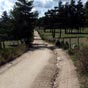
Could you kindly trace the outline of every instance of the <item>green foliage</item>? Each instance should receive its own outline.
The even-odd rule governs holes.
[[[33,33],[35,25],[35,21],[37,18],[37,12],[31,12],[31,11],[33,7],[33,1],[22,0],[18,0],[15,4],[14,10],[10,13],[12,13],[12,17],[14,21],[14,25],[16,25],[14,27],[13,34],[15,34],[15,38],[18,39],[24,39],[25,43],[27,44],[33,41]]]
[[[58,39],[55,44],[57,47],[60,47],[60,41]]]
[[[39,26],[40,26],[44,27],[44,31],[47,29],[51,29],[52,37],[55,38],[55,29],[59,29],[60,31],[60,38],[62,33],[61,32],[64,28],[66,34],[67,33],[82,33],[84,27],[88,25],[85,24],[88,24],[86,20],[86,17],[88,13],[84,13],[88,10],[85,10],[85,8],[81,0],[79,0],[77,4],[76,5],[75,0],[71,0],[71,1],[70,3],[66,2],[66,4],[63,4],[61,0],[59,1],[59,5],[58,7],[54,7],[54,9],[48,10],[49,11],[45,12],[45,16],[39,19],[40,24],[39,22],[38,25]],[[74,32],[74,28],[76,31],[77,32]]]
[[[38,13],[37,11],[33,12],[32,13],[33,4],[33,0],[32,1],[24,0],[17,0],[15,3],[13,10],[10,11],[9,16],[5,10],[2,14],[2,16],[0,20],[0,41],[13,40],[24,40],[25,43],[29,45],[30,44],[33,42],[34,33],[34,29],[36,24],[37,16],[38,18]]]
[[[69,49],[68,51],[69,55],[74,55],[75,53],[73,49]]]
[[[65,50],[68,49],[69,49],[69,44],[66,40],[64,48]]]
[[[79,50],[76,46],[74,49],[69,49],[68,52],[71,56],[75,56],[72,58],[74,58],[76,62],[75,63],[77,62],[77,64],[76,64],[78,68],[78,70],[82,73],[88,73],[88,47],[86,46],[84,47],[83,47],[80,49]]]

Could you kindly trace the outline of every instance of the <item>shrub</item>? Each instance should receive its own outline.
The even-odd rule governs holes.
[[[55,44],[56,46],[60,48],[61,44],[59,40],[57,40]]]
[[[65,44],[64,45],[64,41],[61,41],[57,40],[55,44],[56,46],[60,48],[64,48]]]
[[[75,54],[73,49],[69,49],[68,51],[69,55],[74,55]]]
[[[69,44],[66,40],[65,44],[64,41],[61,41],[61,43],[58,39],[55,44],[57,47],[65,49],[69,49]]]
[[[62,48],[64,48],[65,44],[64,45],[64,41],[61,41],[60,46]]]
[[[64,45],[64,49],[69,49],[69,44],[66,40],[66,43]]]

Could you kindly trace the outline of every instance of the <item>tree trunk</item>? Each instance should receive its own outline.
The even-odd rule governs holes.
[[[60,39],[61,37],[62,32],[60,28]]]
[[[3,48],[5,48],[5,44],[4,41],[2,42]]]
[[[66,27],[65,29],[65,35],[67,32]]]
[[[79,36],[77,39],[78,47],[79,49]]]
[[[2,48],[2,44],[0,40],[0,50]]]
[[[69,44],[70,42],[69,47],[71,50],[71,38],[69,38]]]
[[[20,45],[19,40],[17,40],[17,45]]]
[[[46,32],[46,28],[44,28],[44,32]]]
[[[52,37],[54,40],[55,35],[54,37],[54,29],[52,29]]]

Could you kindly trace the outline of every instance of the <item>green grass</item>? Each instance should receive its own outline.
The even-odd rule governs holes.
[[[12,48],[13,47],[9,48],[6,48],[0,49],[0,66],[1,66],[15,59],[21,55],[26,51],[27,51],[27,47],[24,45],[19,45],[19,46]]]
[[[76,44],[77,46],[78,42],[77,43],[78,36],[80,41],[80,46],[84,45],[85,43],[87,46],[88,42],[85,41],[88,41],[88,35],[86,34],[65,34],[64,30],[62,30],[62,34],[61,38],[59,38],[60,34],[58,29],[56,29],[56,33],[55,36],[56,34],[55,38],[60,40],[61,42],[64,38],[65,43],[66,41],[69,42],[69,38],[71,38],[71,45]],[[47,29],[45,33],[43,30],[38,30],[38,31],[43,39],[46,40],[52,39],[52,32],[51,34],[49,29]],[[88,29],[85,29],[86,33],[88,30]],[[57,34],[57,32],[58,32],[58,33]],[[75,38],[72,38],[73,37]]]
[[[13,46],[19,45],[22,43],[19,41],[4,41],[5,45],[5,48],[13,48],[10,46],[15,45]],[[19,44],[18,45],[18,43],[19,43]]]
[[[80,64],[81,64],[77,57],[74,55],[72,56],[71,57],[74,63],[77,68],[76,70],[78,73],[78,75],[80,83],[80,88],[88,88],[88,72],[82,72]]]
[[[88,34],[65,34],[64,30],[62,30],[62,38],[69,37],[88,37]],[[43,30],[39,30],[40,33],[45,36],[52,38],[52,32],[51,34],[49,29],[47,29],[45,33]],[[56,29],[56,38],[59,38],[60,34],[59,35],[59,31],[60,30]],[[88,30],[86,28],[85,32],[87,32]],[[57,32],[58,32],[58,33],[57,34]]]

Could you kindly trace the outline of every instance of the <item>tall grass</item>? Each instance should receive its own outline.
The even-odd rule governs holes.
[[[83,48],[82,46],[80,50],[76,49],[78,48],[74,49],[71,49],[69,52],[72,57],[72,59],[74,63],[77,68],[78,74],[79,72],[79,76],[81,87],[79,88],[88,88],[88,46],[84,46]]]
[[[0,49],[0,66],[1,66],[13,60],[24,53],[25,52],[27,51],[27,47],[25,45],[21,45],[19,46],[18,46],[14,48],[8,48]]]

